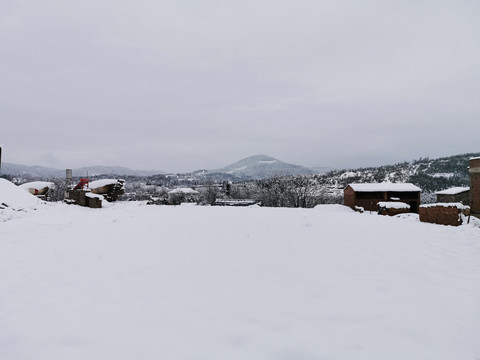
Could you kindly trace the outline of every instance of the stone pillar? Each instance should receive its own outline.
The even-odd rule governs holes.
[[[470,205],[472,214],[480,215],[480,157],[479,157],[469,159],[469,165],[470,187]]]

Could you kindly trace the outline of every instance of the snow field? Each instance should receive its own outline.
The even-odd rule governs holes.
[[[322,206],[312,209],[199,207],[193,206],[146,206],[142,203],[118,203],[103,209],[91,209],[61,204],[46,205],[19,218],[0,223],[0,359],[16,360],[45,359],[278,359],[282,360],[345,359],[480,359],[480,230],[471,226],[450,227],[419,223],[409,217],[397,218],[355,213],[341,206]]]

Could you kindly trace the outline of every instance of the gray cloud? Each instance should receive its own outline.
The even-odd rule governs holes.
[[[306,165],[345,167],[390,163],[426,156],[440,156],[479,150],[480,106],[476,98],[480,88],[480,27],[477,20],[480,3],[466,0],[450,1],[247,1],[237,2],[215,1],[49,1],[35,2],[18,0],[0,4],[0,74],[1,122],[0,141],[4,146],[4,161],[33,164],[75,167],[100,163],[138,168],[178,171],[219,167],[255,153],[266,153],[286,161]]]

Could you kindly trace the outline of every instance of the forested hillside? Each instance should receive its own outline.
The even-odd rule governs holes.
[[[433,192],[455,186],[468,186],[469,182],[468,167],[468,162],[471,157],[480,156],[480,153],[469,153],[434,159],[422,158],[414,161],[376,167],[362,168],[350,170],[334,170],[322,176],[328,183],[336,182],[346,186],[348,183],[381,182],[385,181],[398,182],[410,182],[420,187],[425,192]]]

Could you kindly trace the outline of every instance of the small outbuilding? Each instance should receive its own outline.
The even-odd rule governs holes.
[[[352,209],[359,208],[369,211],[378,211],[378,202],[401,202],[410,205],[410,212],[418,213],[418,208],[420,204],[420,197],[421,189],[418,187],[410,183],[395,183],[385,182],[383,183],[364,183],[360,184],[356,183],[349,184],[344,190],[344,205],[351,207]]]
[[[438,203],[461,203],[465,205],[470,205],[470,187],[454,187],[448,189],[436,192],[437,200]]]

